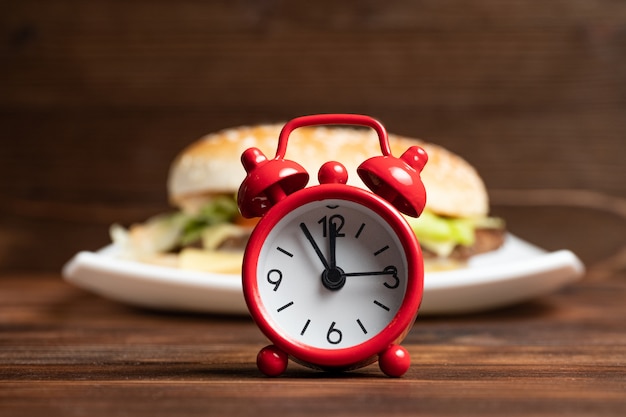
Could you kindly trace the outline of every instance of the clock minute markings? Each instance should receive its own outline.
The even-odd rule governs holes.
[[[385,245],[385,246],[381,248],[374,252],[374,256],[377,256],[385,251],[389,249],[389,245]]]
[[[377,300],[374,300],[373,303],[378,306],[387,311],[390,311],[390,308]]]
[[[281,307],[280,306],[277,310],[277,312],[280,312],[293,305],[295,303],[292,301],[290,302],[289,302]]]
[[[293,257],[294,255],[288,251],[280,247],[275,248],[280,252],[288,256],[289,257]]]
[[[356,321],[363,333],[366,334],[368,333],[366,329],[362,323],[360,319],[357,319]]]
[[[301,331],[300,334],[302,336],[304,335],[307,329],[311,322],[311,320],[309,319],[307,319],[306,324],[305,322],[304,326]]]
[[[364,223],[362,223],[356,233],[354,237],[357,239],[359,238],[366,224]]]

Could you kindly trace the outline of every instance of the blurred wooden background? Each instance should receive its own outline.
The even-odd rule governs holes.
[[[527,214],[516,209],[507,210],[506,190],[559,189],[589,190],[617,198],[626,198],[626,2],[606,0],[475,0],[306,1],[262,0],[201,1],[125,0],[0,0],[0,270],[57,270],[79,249],[96,249],[108,243],[108,224],[136,222],[167,208],[165,181],[169,164],[180,149],[208,132],[241,124],[282,121],[299,115],[324,112],[368,113],[380,119],[391,132],[415,136],[444,145],[474,163],[493,192],[495,211],[502,210],[514,232]],[[577,227],[575,214],[564,228]]]

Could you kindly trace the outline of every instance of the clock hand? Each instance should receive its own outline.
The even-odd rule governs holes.
[[[336,269],[336,248],[337,228],[336,224],[332,221],[332,217],[329,223],[329,236],[330,258],[330,269]]]
[[[383,271],[360,272],[344,273],[340,274],[345,277],[360,276],[367,276],[390,275],[397,275],[397,268],[393,266],[386,266]]]
[[[305,236],[312,246],[324,266],[325,270],[330,270],[331,268],[329,264],[324,256],[321,251],[307,227],[303,222],[299,225]]]
[[[341,273],[342,278],[354,276],[373,276],[388,275],[394,279],[390,282],[388,281],[383,283],[384,286],[390,289],[394,289],[398,287],[400,283],[397,273],[397,268],[392,265],[385,267],[383,271],[362,272],[346,273]]]

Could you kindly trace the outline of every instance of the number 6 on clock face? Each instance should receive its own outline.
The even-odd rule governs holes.
[[[362,190],[343,185],[325,184],[300,192],[298,197],[289,196],[275,206],[261,221],[253,233],[244,263],[244,291],[251,313],[263,331],[277,346],[301,360],[324,368],[347,367],[379,354],[391,343],[403,337],[415,316],[421,299],[422,283],[421,254],[412,233],[403,218],[384,201]]]

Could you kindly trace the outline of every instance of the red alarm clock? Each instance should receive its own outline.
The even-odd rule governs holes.
[[[285,371],[289,357],[301,364],[325,370],[338,371],[359,368],[378,360],[381,371],[390,376],[399,377],[408,370],[410,363],[409,353],[400,344],[414,322],[423,294],[423,259],[416,237],[401,213],[416,217],[420,215],[425,205],[426,195],[420,174],[428,155],[418,146],[411,147],[398,158],[391,155],[387,133],[381,122],[367,116],[348,114],[323,114],[296,118],[286,124],[279,135],[276,156],[268,160],[258,148],[246,149],[241,158],[247,174],[238,192],[238,204],[243,217],[262,217],[253,231],[245,251],[242,271],[244,296],[251,315],[261,330],[273,344],[262,349],[257,358],[257,367],[267,376],[277,376]],[[357,169],[358,175],[372,192],[346,184],[349,173],[340,162],[330,161],[321,166],[318,173],[319,185],[306,187],[310,176],[300,164],[284,158],[290,133],[297,128],[311,125],[358,125],[372,128],[377,132],[382,154],[366,160]]]

